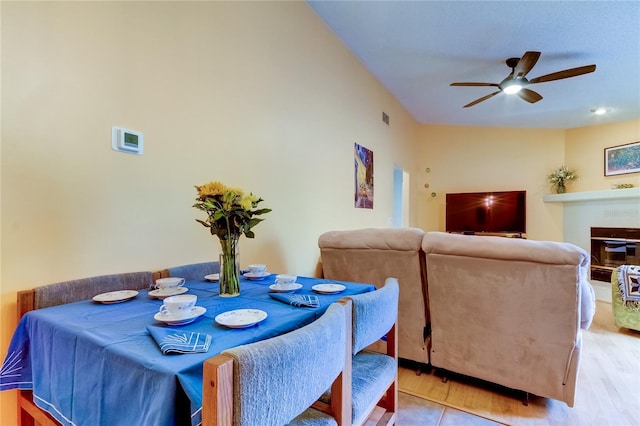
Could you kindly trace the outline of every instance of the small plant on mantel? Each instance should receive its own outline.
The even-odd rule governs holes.
[[[552,188],[556,191],[557,194],[561,194],[566,192],[566,183],[577,179],[578,176],[575,170],[569,168],[563,165],[561,167],[555,170],[547,176],[548,181],[552,184]]]

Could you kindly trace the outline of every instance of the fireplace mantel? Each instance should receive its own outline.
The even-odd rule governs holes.
[[[543,201],[547,203],[558,203],[577,202],[588,201],[611,200],[636,199],[640,201],[640,187],[638,188],[630,188],[579,192],[575,192],[560,194],[548,194],[543,196]]]

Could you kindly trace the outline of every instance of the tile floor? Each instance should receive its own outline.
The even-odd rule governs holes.
[[[397,421],[397,426],[498,426],[503,424],[480,417],[469,414],[462,411],[451,408],[420,398],[399,391],[399,411]]]

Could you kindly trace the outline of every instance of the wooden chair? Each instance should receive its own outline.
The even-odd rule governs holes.
[[[398,350],[398,337],[397,326],[399,291],[398,281],[394,278],[387,278],[383,287],[373,292],[342,298],[344,302],[351,301],[353,306],[352,378],[352,425],[374,424],[378,426],[395,424],[397,416],[398,398],[397,394]],[[366,349],[381,338],[386,340],[386,353],[376,352]],[[333,400],[333,394],[326,393],[321,399],[325,401]]]
[[[105,292],[129,289],[139,290],[148,288],[157,279],[161,277],[160,272],[136,272],[92,277],[56,283],[18,292],[17,299],[18,321],[29,311],[89,299],[97,294]],[[18,394],[18,416],[19,426],[59,426],[58,422],[46,412],[34,404],[32,391],[20,390]]]
[[[213,261],[211,262],[207,262],[183,265],[169,268],[160,271],[161,278],[170,277],[181,277],[188,281],[203,281],[205,276],[211,274],[219,273],[219,261]]]
[[[351,407],[349,399],[351,392],[351,302],[333,303],[321,318],[306,326],[286,334],[262,341],[230,349],[205,361],[203,377],[203,426],[217,426],[310,425],[350,425]],[[330,386],[334,397],[328,405],[316,401]]]

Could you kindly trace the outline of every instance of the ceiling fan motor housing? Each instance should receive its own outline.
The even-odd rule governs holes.
[[[506,61],[507,66],[513,69],[514,68],[515,68],[520,60],[520,58],[508,58]]]

